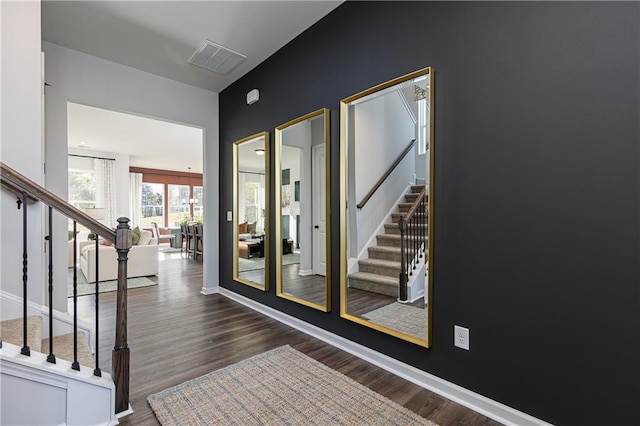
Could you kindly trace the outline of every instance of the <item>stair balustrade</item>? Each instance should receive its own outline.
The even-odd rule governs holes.
[[[408,298],[408,286],[409,278],[422,260],[426,260],[425,252],[427,247],[427,230],[428,212],[427,205],[428,199],[424,185],[418,194],[413,204],[405,214],[399,219],[398,224],[400,232],[400,242],[401,270],[399,276],[399,301],[406,301]]]
[[[48,234],[44,237],[48,244],[48,284],[47,289],[49,308],[49,344],[47,362],[56,363],[53,344],[53,297],[54,287],[53,260],[53,210],[57,211],[73,221],[74,244],[73,255],[77,260],[77,222],[96,233],[96,246],[99,237],[114,244],[118,257],[116,324],[115,344],[112,354],[112,375],[116,391],[115,412],[119,413],[128,409],[129,403],[129,350],[127,342],[127,258],[131,243],[131,230],[129,226],[129,219],[123,217],[118,219],[118,225],[115,231],[100,223],[85,213],[79,210],[67,202],[0,161],[0,175],[2,186],[17,196],[17,207],[22,210],[23,260],[22,264],[23,332],[23,345],[20,353],[25,356],[31,356],[31,350],[27,343],[28,269],[28,224],[27,219],[28,205],[41,202],[48,207]],[[73,361],[71,365],[72,370],[80,371],[78,359],[77,282],[77,264],[73,265]],[[93,374],[100,377],[102,375],[99,365],[99,293],[98,257],[100,250],[96,247],[95,314],[95,368]],[[58,287],[67,291],[67,285]]]

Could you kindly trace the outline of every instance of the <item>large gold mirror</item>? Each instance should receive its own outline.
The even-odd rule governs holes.
[[[275,228],[276,254],[276,291],[278,296],[327,312],[330,310],[330,288],[328,278],[330,274],[330,256],[329,183],[329,109],[320,109],[275,128],[275,151],[276,221]]]
[[[431,304],[433,273],[433,188],[434,164],[433,141],[433,69],[425,68],[379,85],[345,99],[341,103],[341,199],[341,317],[426,347],[431,345]]]
[[[235,280],[265,291],[268,289],[269,241],[268,237],[269,211],[269,134],[265,131],[234,142],[233,148],[233,168],[234,172],[233,189],[233,252],[233,276]]]

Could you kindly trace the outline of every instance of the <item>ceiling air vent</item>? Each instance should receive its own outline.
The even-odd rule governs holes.
[[[247,57],[213,42],[209,40],[205,40],[198,49],[191,57],[188,62],[216,73],[226,75],[244,61]]]

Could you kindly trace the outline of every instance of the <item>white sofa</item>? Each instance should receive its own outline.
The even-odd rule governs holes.
[[[128,254],[127,271],[127,278],[143,276],[158,275],[158,255],[159,249],[156,238],[151,238],[147,244],[132,246]],[[118,268],[117,253],[114,246],[99,245],[99,280],[104,281],[117,279]],[[95,282],[96,271],[95,268],[95,245],[92,244],[82,247],[80,257],[80,269],[89,283]]]
[[[73,251],[74,244],[74,240],[72,237],[68,242],[68,267],[70,268],[74,267],[79,259],[81,251],[83,244],[91,240],[88,240],[89,231],[80,231],[77,235],[77,244],[78,248],[76,252],[77,258],[74,258],[74,249]]]

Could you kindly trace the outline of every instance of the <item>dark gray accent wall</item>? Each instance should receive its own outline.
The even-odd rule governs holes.
[[[640,2],[591,2],[346,2],[220,94],[221,210],[232,210],[232,142],[262,130],[271,131],[282,123],[322,107],[331,108],[332,206],[338,206],[339,101],[356,92],[428,65],[435,69],[435,235],[433,307],[433,347],[427,350],[339,318],[339,224],[337,213],[332,219],[333,311],[325,314],[276,297],[273,285],[266,294],[232,280],[232,251],[221,249],[220,284],[224,287],[539,418],[557,424],[594,425],[638,424],[637,408],[640,401],[640,244],[639,233],[640,57]],[[453,324],[470,327],[470,352],[453,347]],[[231,223],[221,214],[220,247],[233,246]],[[258,87],[261,101],[248,107],[245,101],[247,91]]]

